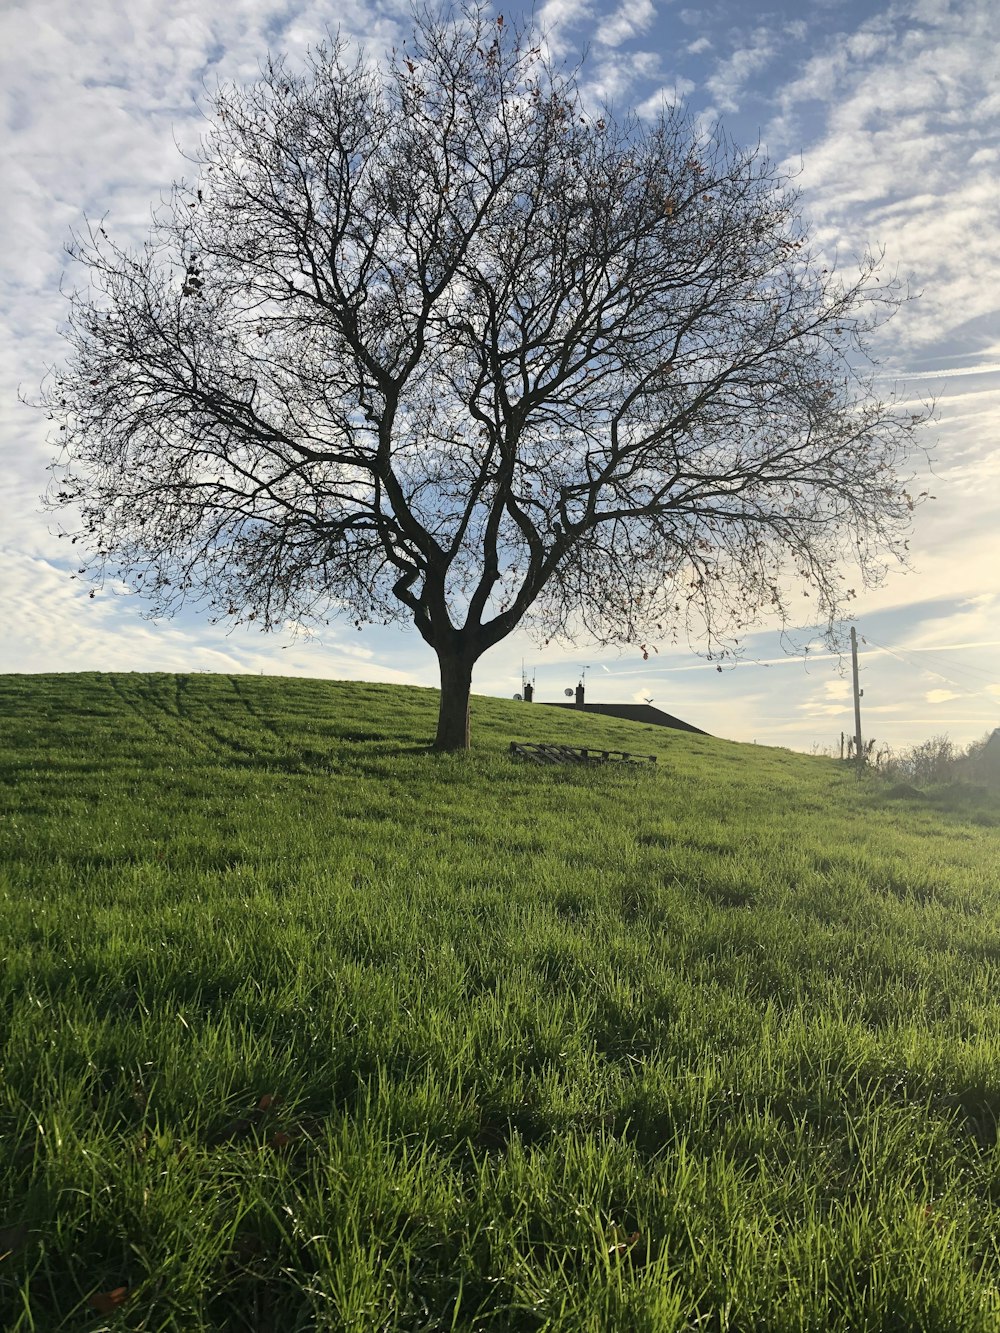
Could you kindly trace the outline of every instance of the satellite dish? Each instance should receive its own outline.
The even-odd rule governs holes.
[[[566,697],[573,697],[575,691],[571,688],[567,688],[563,691]]]
[[[519,693],[515,693],[513,696],[513,700],[518,701],[522,701],[522,695]]]

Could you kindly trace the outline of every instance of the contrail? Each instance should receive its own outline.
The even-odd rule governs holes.
[[[826,660],[843,660],[847,654],[826,651],[804,654],[789,654],[770,659],[750,658],[737,659],[722,663],[724,670],[761,666],[775,666]],[[636,675],[653,676],[711,669],[715,670],[719,663],[704,661],[691,664],[672,666],[654,664],[641,668],[628,668],[621,670],[604,669],[614,676]],[[905,648],[901,650],[909,653],[934,652],[983,647],[1000,647],[1000,640]],[[894,650],[871,643],[870,647],[859,649],[859,657],[880,655]]]
[[[896,379],[906,382],[920,380],[930,380],[973,375],[1000,373],[1000,362],[929,371],[908,372],[902,371],[894,375],[879,375],[880,379]]]

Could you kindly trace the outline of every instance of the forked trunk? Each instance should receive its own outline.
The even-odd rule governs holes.
[[[474,659],[459,653],[440,651],[438,655],[440,668],[441,686],[438,725],[434,748],[439,751],[453,751],[468,750],[470,742],[470,695]]]

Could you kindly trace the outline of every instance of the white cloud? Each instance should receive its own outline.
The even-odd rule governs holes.
[[[638,81],[657,77],[660,62],[657,54],[649,51],[631,50],[626,53],[609,52],[596,59],[584,72],[586,76],[582,84],[582,88],[585,98],[593,104],[620,106],[629,96]]]
[[[751,77],[763,70],[772,60],[776,52],[776,45],[773,34],[769,29],[762,27],[755,30],[741,47],[725,60],[720,62],[706,83],[707,88],[722,111],[728,113],[736,112],[745,87]]]
[[[678,78],[670,85],[660,87],[656,92],[639,103],[635,110],[642,119],[654,119],[665,109],[681,102],[694,91],[696,86],[691,80]]]
[[[658,706],[656,703],[656,687],[651,681],[648,684],[637,689],[632,693],[630,702],[638,704],[646,704],[651,702],[654,706]]]
[[[655,17],[655,10],[652,0],[624,0],[617,10],[599,25],[595,38],[598,44],[615,47],[631,37],[648,29]]]
[[[402,666],[389,666],[377,650],[378,631],[372,633],[373,644],[354,641],[338,626],[304,636],[289,625],[284,634],[264,635],[244,629],[207,632],[203,623],[142,620],[139,599],[106,589],[91,598],[84,582],[73,580],[66,567],[0,545],[0,560],[8,619],[17,632],[0,637],[0,671],[210,671],[228,673],[259,672],[423,684],[433,684],[433,664],[415,640],[406,654],[396,654]]]
[[[545,37],[548,48],[555,54],[562,54],[570,44],[568,34],[569,30],[593,14],[593,10],[589,0],[547,0],[537,13],[538,28]]]
[[[790,141],[799,149],[797,124],[814,124],[816,100],[824,104],[826,128],[804,154],[799,179],[807,213],[818,222],[824,245],[856,253],[864,241],[887,244],[890,261],[910,277],[923,296],[893,327],[891,337],[902,346],[917,347],[936,343],[969,321],[995,315],[1000,284],[1000,233],[994,163],[1000,131],[994,72],[1000,65],[1000,40],[991,6],[983,0],[967,0],[939,11],[933,27],[919,21],[915,8],[898,5],[852,34],[845,34],[810,60],[802,74],[780,92],[781,118],[768,130],[769,138]],[[798,156],[787,164],[798,171]]]

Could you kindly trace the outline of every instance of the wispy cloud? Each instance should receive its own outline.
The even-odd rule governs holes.
[[[663,85],[654,93],[639,103],[636,109],[638,115],[644,119],[655,119],[665,108],[681,102],[696,89],[696,84],[689,79],[677,78],[669,85]]]
[[[613,13],[600,23],[595,34],[595,39],[598,44],[614,47],[618,46],[628,39],[647,30],[655,18],[655,10],[652,0],[625,0]]]
[[[772,60],[777,51],[773,31],[764,27],[759,27],[750,34],[741,47],[717,65],[713,73],[706,81],[706,87],[723,113],[738,112],[742,94],[750,79],[761,72]]]
[[[991,0],[962,0],[937,10],[932,22],[917,4],[897,3],[852,32],[833,38],[778,95],[780,114],[767,129],[768,141],[788,143],[797,154],[788,163],[798,174],[803,131],[811,140],[798,177],[809,214],[819,221],[821,240],[849,254],[863,240],[886,244],[890,263],[905,273],[922,296],[893,327],[890,337],[904,347],[928,346],[980,317],[994,316],[1000,284],[1000,235],[994,153],[1000,140],[1000,97],[995,76],[1000,64],[1000,37]],[[819,114],[826,125],[815,134]]]
[[[557,55],[561,55],[574,46],[570,34],[581,22],[592,17],[595,7],[587,0],[547,0],[537,12],[538,27],[545,38],[550,50]]]
[[[1000,361],[989,363],[976,363],[963,366],[913,372],[909,371],[905,372],[905,380],[910,381],[933,380],[989,374],[1000,374]]]

